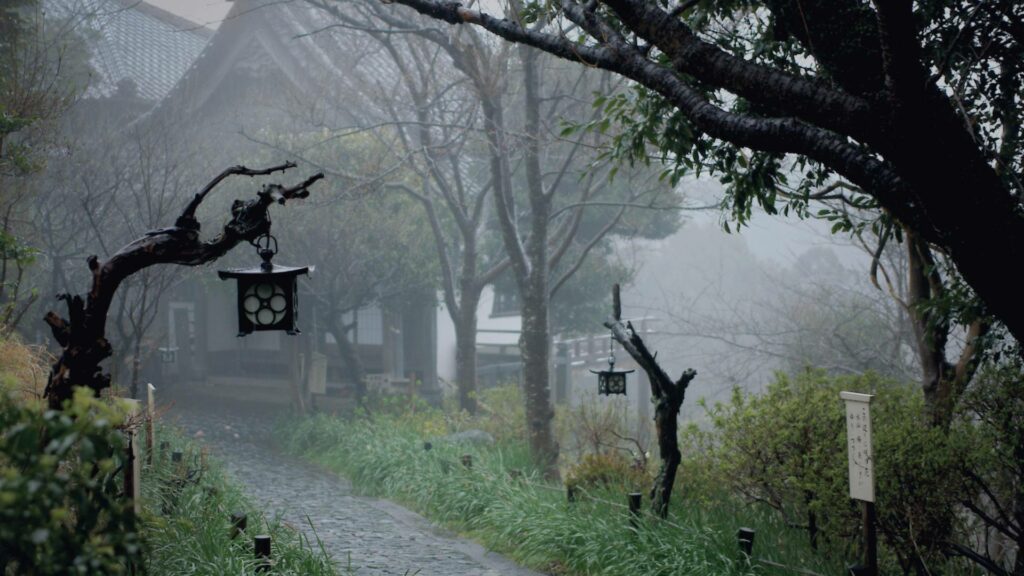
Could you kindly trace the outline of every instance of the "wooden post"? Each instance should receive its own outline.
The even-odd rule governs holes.
[[[568,344],[564,342],[558,342],[555,346],[555,401],[559,404],[571,404],[571,394],[569,386],[569,363]]]
[[[245,531],[247,527],[247,515],[243,512],[237,512],[232,514],[230,518],[232,526],[230,532],[230,537],[233,541],[240,533]]]
[[[140,412],[139,400],[128,400],[130,407],[128,415],[129,425],[126,432],[128,442],[127,447],[124,486],[125,496],[131,500],[134,514],[138,516],[141,512],[141,464],[139,456],[139,450],[138,431],[135,425]]]
[[[151,383],[147,383],[147,411],[146,434],[146,462],[147,466],[151,466],[153,462],[153,458],[155,429],[155,409],[154,398],[155,388]]]
[[[258,561],[256,569],[257,572],[266,572],[270,570],[271,566],[271,537],[268,535],[257,535],[254,539],[254,551],[255,557]]]
[[[865,547],[865,559],[867,570],[867,576],[878,576],[877,541],[875,503],[866,501],[863,504],[863,524]]]

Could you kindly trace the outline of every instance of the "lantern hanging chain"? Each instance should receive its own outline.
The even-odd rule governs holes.
[[[614,337],[610,333],[609,342],[609,355],[608,360],[610,368],[614,370],[615,361],[614,350]]]

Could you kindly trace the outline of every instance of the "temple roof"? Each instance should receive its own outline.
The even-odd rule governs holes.
[[[157,102],[166,96],[198,58],[212,35],[211,30],[137,0],[45,0],[45,6],[49,16],[63,20],[86,36],[92,53],[90,60],[94,76],[84,96],[94,98],[110,96],[132,84],[138,97]]]

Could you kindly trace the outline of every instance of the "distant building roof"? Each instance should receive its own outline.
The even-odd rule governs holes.
[[[241,66],[264,66],[278,69],[296,89],[310,96],[327,94],[344,101],[346,107],[359,108],[360,94],[352,87],[379,84],[387,85],[398,82],[398,71],[388,54],[368,35],[335,28],[336,21],[323,11],[303,1],[257,0],[234,0],[232,7],[199,57],[181,79],[178,85],[158,107],[157,112],[166,112],[170,109],[196,111],[215,93],[222,88],[221,83],[231,70]]]
[[[166,96],[201,53],[212,34],[211,30],[137,0],[45,0],[45,6],[50,14],[67,20],[85,32],[92,54],[90,62],[96,74],[85,95],[94,98],[111,96],[131,82],[140,98],[157,101]]]

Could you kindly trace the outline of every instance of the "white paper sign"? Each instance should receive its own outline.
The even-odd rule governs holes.
[[[845,401],[846,413],[848,457],[849,465],[850,497],[861,501],[874,502],[874,486],[873,455],[871,434],[870,405],[873,395],[842,391],[839,396]]]

